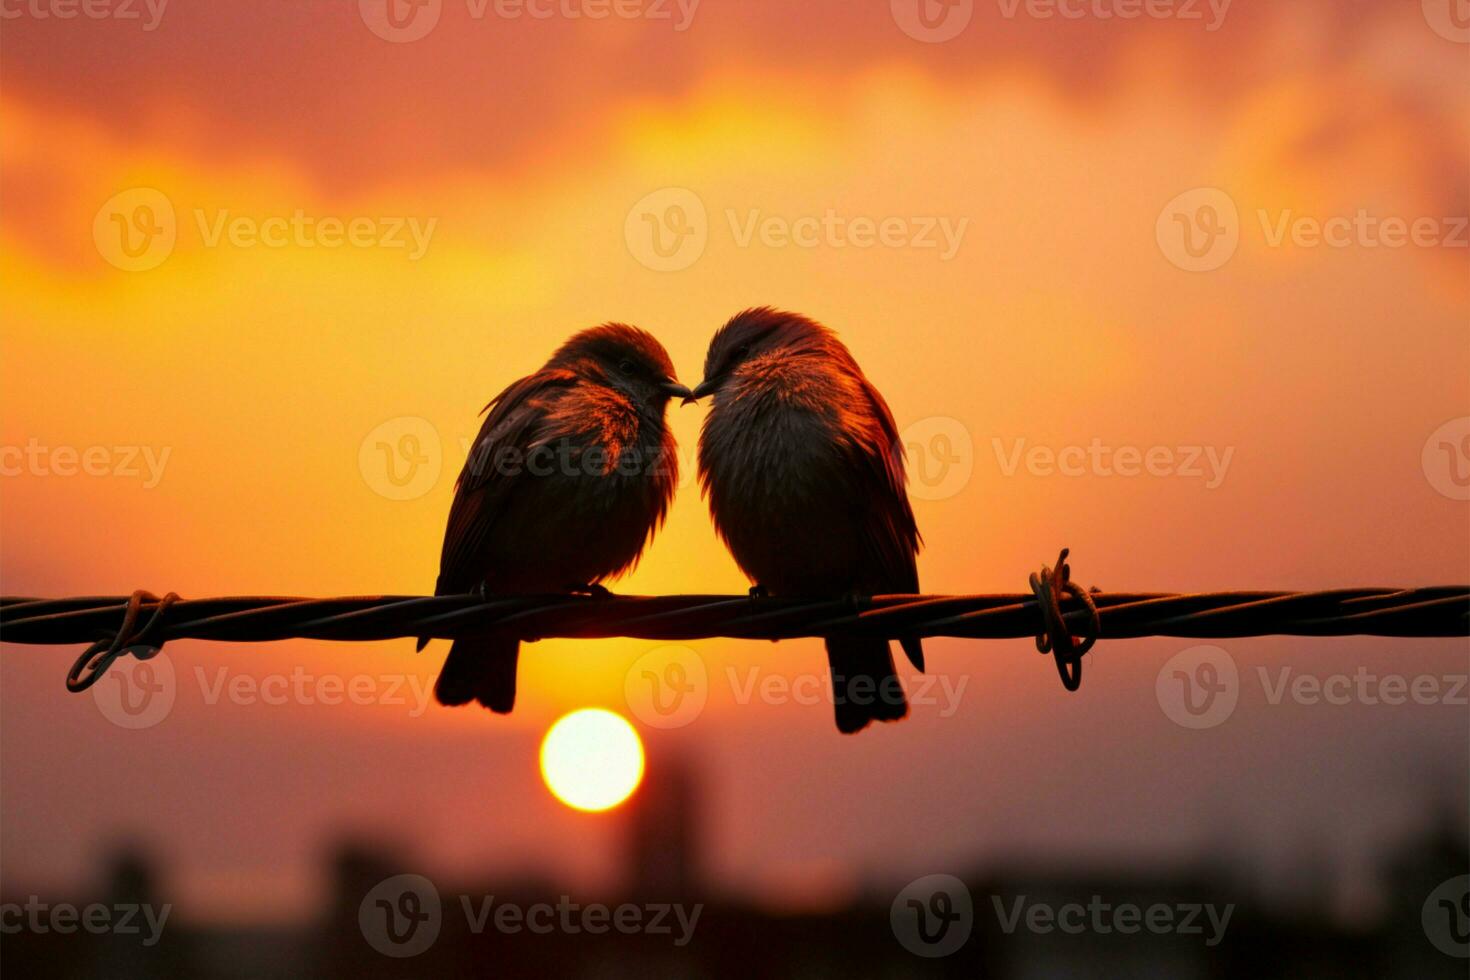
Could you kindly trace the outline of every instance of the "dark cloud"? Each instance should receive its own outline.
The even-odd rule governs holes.
[[[412,43],[389,43],[369,31],[354,2],[273,2],[246,5],[169,3],[152,32],[140,21],[16,18],[6,23],[6,54],[0,77],[11,98],[92,118],[118,140],[167,145],[195,158],[241,160],[285,157],[332,190],[450,170],[505,174],[537,165],[549,135],[598,126],[612,108],[636,99],[677,100],[710,75],[764,72],[810,76],[813,89],[833,85],[883,64],[910,62],[942,82],[1025,67],[1083,105],[1105,99],[1142,51],[1167,52],[1179,87],[1205,100],[1226,99],[1295,64],[1247,56],[1282,34],[1282,7],[1235,1],[1215,31],[1207,0],[1189,0],[1200,19],[1038,19],[1023,12],[1007,17],[1010,1],[977,2],[970,27],[949,43],[921,44],[900,31],[886,2],[742,0],[702,0],[687,31],[677,32],[678,0],[666,0],[670,19],[606,20],[475,18],[468,0],[444,0],[441,19],[428,37]],[[1447,44],[1428,29],[1416,5],[1360,0],[1354,3],[1296,5],[1292,17],[1313,12],[1329,57],[1345,58],[1386,22],[1422,32],[1425,45]]]

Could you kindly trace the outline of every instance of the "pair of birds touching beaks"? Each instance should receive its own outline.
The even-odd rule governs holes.
[[[766,594],[829,597],[918,592],[916,556],[921,540],[907,496],[903,447],[889,408],[834,332],[807,317],[763,307],[738,314],[714,335],[701,382],[693,391],[679,383],[667,352],[651,334],[616,322],[573,335],[538,372],[511,384],[487,406],[485,420],[458,482],[447,525],[436,594],[526,594],[583,591],[632,568],[667,513],[678,482],[677,448],[664,420],[669,400],[714,397],[698,449],[700,477],[716,529],[744,573]],[[837,727],[845,734],[906,716],[907,704],[886,639],[826,637]],[[435,686],[436,698],[445,705],[476,703],[506,714],[514,707],[519,641],[494,633],[456,638]],[[924,669],[921,643],[915,638],[900,641],[915,668]]]

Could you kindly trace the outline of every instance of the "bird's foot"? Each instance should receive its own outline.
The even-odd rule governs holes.
[[[748,591],[748,596],[749,602],[753,605],[760,599],[768,598],[770,594],[769,590],[763,584],[753,584]],[[778,642],[772,638],[771,643]]]
[[[566,590],[572,594],[589,596],[593,598],[604,599],[614,598],[614,594],[605,587],[597,583],[569,585]]]

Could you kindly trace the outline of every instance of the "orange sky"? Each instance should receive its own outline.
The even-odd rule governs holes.
[[[915,492],[926,591],[1016,591],[1066,543],[1082,582],[1124,590],[1423,585],[1470,580],[1470,510],[1424,451],[1435,430],[1470,415],[1469,48],[1434,31],[1416,4],[1234,4],[1217,31],[1187,21],[1042,21],[984,6],[954,41],[925,45],[903,34],[884,4],[703,2],[685,32],[662,20],[478,20],[454,3],[423,41],[385,42],[344,2],[167,7],[154,30],[121,21],[6,19],[0,102],[0,273],[5,277],[0,447],[37,450],[0,479],[0,584],[6,594],[350,594],[428,590],[456,471],[482,404],[578,328],[617,318],[654,331],[693,384],[711,332],[740,307],[767,303],[800,310],[837,328],[922,450],[956,450],[969,479],[933,469]],[[1187,641],[1105,642],[1080,694],[1065,697],[1028,643],[934,643],[932,670],[965,690],[954,714],[919,707],[907,724],[839,741],[825,706],[738,705],[728,671],[820,672],[817,644],[694,644],[716,681],[696,723],[647,736],[652,750],[696,757],[713,806],[712,861],[733,885],[777,892],[939,867],[1042,842],[1086,808],[1098,829],[1077,847],[1169,853],[1241,823],[1260,839],[1347,808],[1344,849],[1405,819],[1401,776],[1466,771],[1464,708],[1271,705],[1259,695],[1212,733],[1178,729],[1154,703],[1154,675]],[[68,651],[6,647],[0,708],[6,872],[21,879],[75,881],[102,842],[131,831],[160,842],[198,915],[277,915],[310,894],[318,849],[342,827],[401,841],[431,869],[472,861],[606,881],[614,821],[561,811],[535,780],[535,744],[551,719],[586,704],[626,711],[624,677],[649,644],[543,642],[523,657],[520,707],[510,720],[436,708],[211,703],[198,675],[434,675],[443,645],[416,659],[408,645],[171,646],[179,700],[162,724],[128,732],[61,687]],[[1262,639],[1225,643],[1243,669],[1464,674],[1465,643]],[[739,592],[746,584],[711,532],[690,466],[667,527],[620,592]],[[1094,445],[1199,454],[1202,472],[1061,474],[1035,455]],[[1167,206],[1183,195],[1187,220],[1211,187],[1234,207],[1235,253],[1192,272]],[[410,433],[429,452],[419,484],[395,488],[376,446]],[[154,228],[154,250],[128,257],[114,216]],[[695,223],[683,250],[660,256],[648,220],[676,242],[675,204]],[[671,410],[688,461],[703,408]],[[66,476],[66,450],[93,450],[105,474]],[[1342,247],[1311,242],[1312,226],[1355,218]],[[1384,243],[1384,219],[1420,224],[1422,242]],[[1078,746],[1062,759],[1042,739]]]

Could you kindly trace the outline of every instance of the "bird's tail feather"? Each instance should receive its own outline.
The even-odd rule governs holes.
[[[924,653],[921,640],[915,637],[907,637],[899,641],[902,648],[910,661],[917,670],[924,673],[925,667]]]
[[[480,635],[455,639],[436,683],[435,696],[440,703],[449,706],[459,706],[475,701],[495,713],[508,714],[513,710],[515,702],[519,641],[513,638]]]
[[[861,731],[872,721],[898,721],[907,715],[907,704],[901,683],[896,675],[888,641],[858,638],[829,638],[825,641],[832,678],[836,723],[840,732],[847,734]]]

